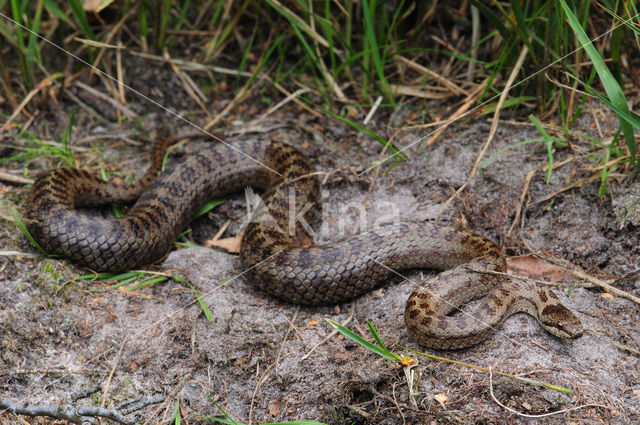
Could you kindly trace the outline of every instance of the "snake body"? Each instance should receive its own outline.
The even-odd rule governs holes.
[[[264,203],[257,208],[242,237],[240,259],[249,281],[269,294],[297,304],[338,303],[363,294],[406,269],[429,268],[445,270],[425,287],[419,285],[407,301],[404,319],[409,333],[422,345],[442,349],[464,348],[484,340],[511,314],[522,311],[532,315],[551,333],[560,337],[575,337],[581,334],[580,320],[563,306],[552,291],[539,284],[513,282],[494,272],[505,272],[506,264],[498,246],[486,238],[435,222],[409,222],[398,225],[385,225],[328,245],[305,247],[300,245],[305,235],[304,226],[319,209],[319,185],[308,159],[291,145],[275,142],[239,142],[231,146],[217,145],[181,159],[175,166],[156,177],[166,147],[171,138],[166,136],[155,146],[150,171],[136,183],[128,185],[105,182],[85,170],[55,169],[37,179],[29,194],[26,222],[31,234],[43,248],[97,271],[119,271],[158,261],[168,253],[175,238],[203,203],[250,186],[264,190]],[[75,208],[118,201],[135,201],[123,218],[105,218],[90,216]],[[450,313],[471,300],[484,297],[474,310],[454,317]]]

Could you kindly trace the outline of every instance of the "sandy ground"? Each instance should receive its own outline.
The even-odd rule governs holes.
[[[385,343],[395,352],[406,353],[402,347],[420,349],[407,334],[402,321],[405,302],[418,280],[432,276],[430,271],[415,271],[349,303],[334,306],[299,307],[276,300],[258,291],[243,279],[237,256],[200,247],[177,250],[153,270],[168,271],[189,281],[201,292],[214,317],[208,322],[189,288],[172,280],[130,293],[104,289],[104,285],[70,279],[87,272],[61,259],[46,259],[37,253],[20,233],[7,209],[24,207],[26,187],[0,182],[0,248],[34,255],[0,255],[0,398],[55,405],[71,401],[71,396],[100,384],[108,406],[136,397],[165,396],[167,403],[147,408],[130,416],[158,423],[173,411],[176,400],[180,400],[189,423],[214,423],[197,416],[219,414],[214,402],[245,423],[308,419],[333,424],[537,423],[500,407],[491,397],[488,372],[419,356],[412,396],[403,369],[340,336],[329,336],[332,329],[326,318],[342,323],[352,316],[348,327],[370,338],[364,321],[373,321]],[[546,164],[546,147],[542,144],[513,145],[539,136],[531,126],[502,123],[487,156],[501,154],[479,172],[468,189],[438,217],[443,202],[465,181],[490,127],[485,117],[457,124],[426,151],[419,145],[408,151],[409,160],[388,171],[357,174],[380,157],[380,145],[345,126],[324,122],[296,113],[279,112],[248,132],[246,123],[233,122],[221,131],[227,141],[250,137],[287,140],[309,154],[324,180],[325,223],[318,229],[320,241],[336,240],[355,230],[364,206],[368,226],[382,215],[399,213],[402,219],[437,219],[467,227],[504,245],[509,257],[534,250],[564,259],[601,278],[621,277],[614,286],[640,297],[638,227],[627,214],[637,197],[638,185],[613,178],[606,196],[597,197],[598,180],[546,197],[587,176],[595,162],[579,157],[554,171],[548,186],[543,172],[536,173],[529,190],[521,228],[513,236],[507,236],[528,171]],[[602,289],[558,285],[554,292],[581,318],[586,332],[577,340],[560,340],[547,334],[530,316],[513,316],[490,339],[468,350],[433,353],[450,359],[571,388],[570,395],[503,377],[494,377],[493,395],[507,406],[527,414],[539,414],[586,405],[596,405],[545,418],[545,423],[640,423],[640,356],[623,347],[640,348],[640,306],[622,297],[603,295]],[[224,237],[235,235],[245,214],[244,197],[241,193],[192,225],[191,238],[199,244],[212,237],[230,217],[231,223]],[[144,169],[146,148],[97,141],[104,149],[104,161],[130,171]],[[93,135],[122,131],[81,117],[73,132],[79,147],[90,148]],[[425,134],[417,132],[401,133],[396,145],[405,147]],[[43,160],[29,164],[30,177],[52,165]],[[194,141],[181,148],[178,155],[203,148],[207,142]],[[565,148],[555,152],[556,163],[575,155]],[[579,124],[585,131],[596,132],[588,117]],[[7,414],[0,416],[0,424],[18,423]],[[78,404],[99,403],[101,393]],[[5,136],[5,144],[19,143],[10,136]],[[30,423],[52,423],[29,418]]]

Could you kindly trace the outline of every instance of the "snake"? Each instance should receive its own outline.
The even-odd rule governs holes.
[[[309,244],[307,225],[318,217],[320,184],[309,158],[293,146],[282,142],[265,140],[215,144],[175,160],[173,165],[159,173],[165,152],[176,136],[172,134],[161,138],[155,143],[148,172],[133,183],[105,181],[86,169],[56,168],[38,176],[29,191],[24,222],[31,235],[43,249],[95,271],[122,271],[158,262],[168,254],[176,238],[192,219],[194,212],[209,200],[224,197],[250,186],[264,192],[242,234],[240,249],[240,262],[247,280],[259,289],[273,296],[295,304],[314,305],[341,303],[366,293],[389,280],[397,279],[401,271],[422,268],[440,270],[440,274],[424,284],[419,283],[406,302],[404,318],[408,333],[422,346],[444,350],[467,348],[485,340],[512,314],[522,312],[532,315],[549,333],[561,338],[575,338],[583,332],[580,320],[547,286],[529,280],[523,281],[506,278],[506,261],[499,246],[486,237],[436,221],[413,221],[381,225],[324,245]],[[85,209],[114,202],[134,203],[122,217],[91,214]],[[472,308],[462,308],[473,300],[477,300]]]

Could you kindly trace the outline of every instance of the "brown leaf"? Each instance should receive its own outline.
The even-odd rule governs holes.
[[[105,8],[114,1],[112,0],[85,0],[83,6],[85,11],[94,13],[98,13],[99,12]]]
[[[224,250],[229,253],[238,254],[240,251],[240,246],[241,238],[237,236],[235,237],[225,238],[214,240],[209,240],[204,243],[204,246],[210,248],[219,248]]]
[[[273,416],[278,416],[282,408],[281,401],[281,400],[277,399],[268,409],[269,413]]]
[[[534,279],[550,281],[553,282],[574,280],[576,278],[566,269],[543,260],[531,254],[526,255],[507,258],[508,269],[517,274],[527,276]]]

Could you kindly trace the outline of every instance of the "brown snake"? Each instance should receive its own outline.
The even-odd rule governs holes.
[[[37,179],[30,191],[26,221],[29,231],[43,248],[97,271],[120,271],[155,262],[164,257],[198,208],[207,201],[252,186],[266,191],[263,197],[266,208],[259,208],[245,229],[241,245],[241,262],[250,283],[275,296],[297,304],[338,303],[365,293],[403,269],[432,268],[445,271],[432,280],[427,288],[419,286],[407,301],[404,319],[409,332],[421,345],[442,349],[456,349],[471,346],[487,338],[502,321],[515,312],[525,312],[536,318],[546,330],[559,337],[577,337],[582,331],[579,319],[560,303],[554,293],[542,285],[512,281],[492,272],[505,272],[506,264],[498,246],[484,237],[432,222],[409,222],[398,225],[387,225],[351,236],[339,242],[323,246],[299,247],[304,232],[298,220],[290,220],[290,213],[300,214],[306,204],[313,205],[303,216],[309,219],[319,208],[319,185],[308,159],[292,146],[276,142],[239,142],[231,149],[224,145],[217,145],[179,160],[173,168],[157,176],[165,150],[172,137],[167,136],[155,145],[151,170],[136,183],[130,185],[105,182],[87,171],[66,168],[53,170]],[[103,218],[86,215],[75,207],[136,200],[136,202],[123,218]],[[455,316],[448,315],[464,303],[483,297],[474,310]],[[259,164],[264,164],[280,175]]]

